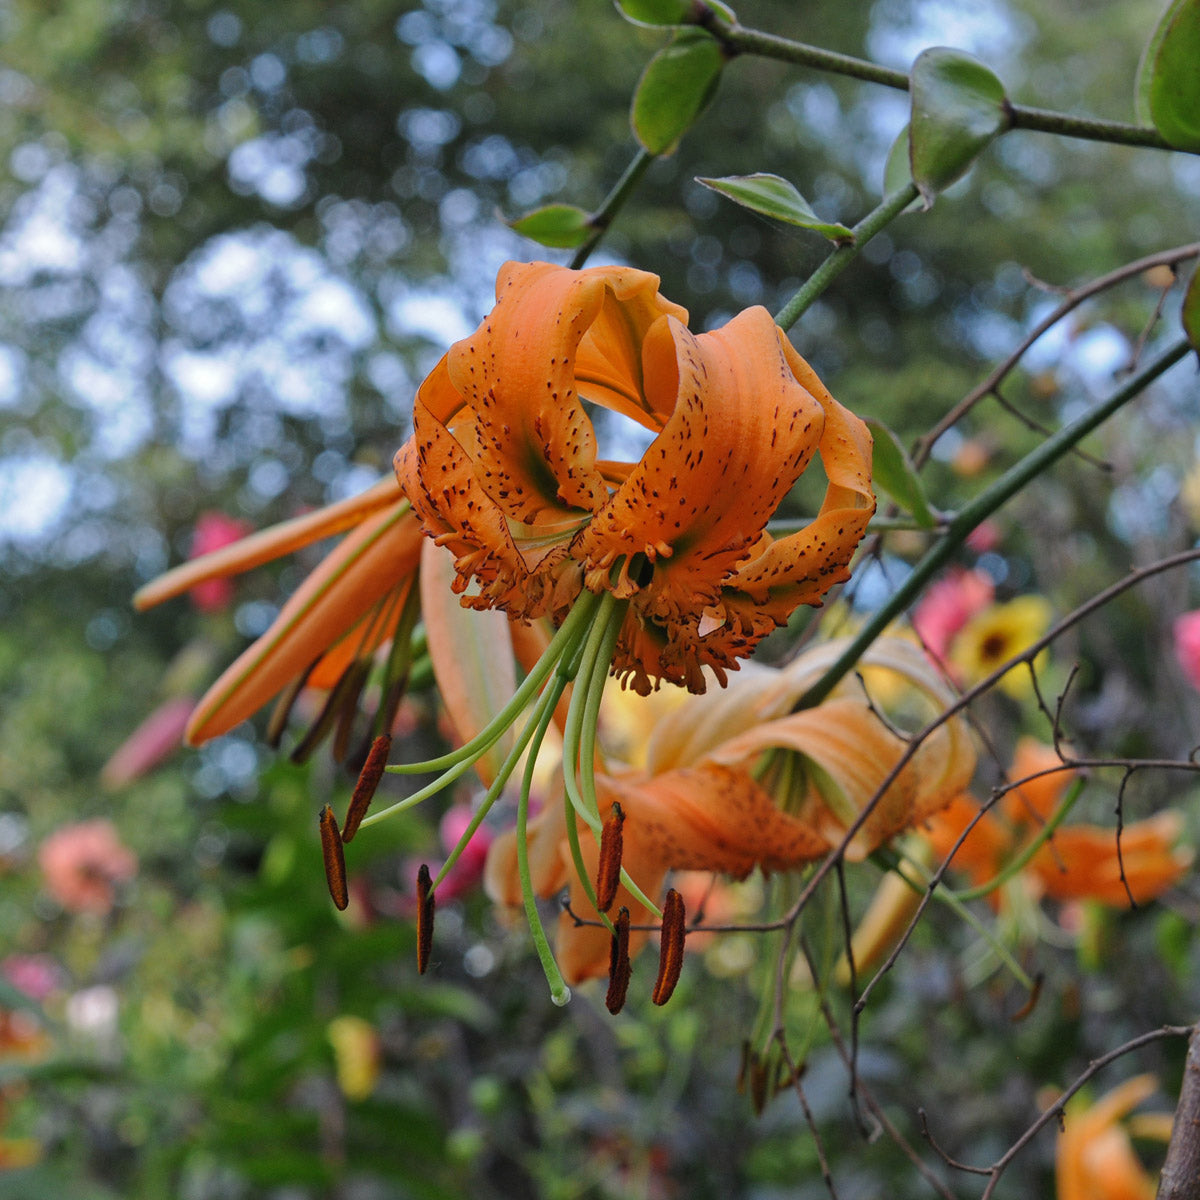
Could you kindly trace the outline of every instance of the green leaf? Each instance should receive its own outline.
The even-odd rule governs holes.
[[[1183,150],[1200,150],[1200,0],[1174,0],[1158,24],[1145,49],[1137,76],[1136,101],[1139,118],[1150,122],[1170,145]]]
[[[911,70],[910,168],[927,210],[937,194],[964,174],[982,150],[1010,125],[1009,107],[1002,83],[989,68],[971,56],[957,50],[935,47],[920,53]]]
[[[790,182],[774,174],[758,173],[750,175],[715,178],[697,177],[697,182],[762,215],[819,233],[837,243],[853,243],[852,230],[843,224],[823,221],[815,214],[805,199]]]
[[[886,160],[883,175],[883,189],[882,194],[885,198],[913,182],[910,162],[909,136],[909,127],[906,123],[893,143]],[[911,212],[921,207],[921,203],[918,199],[904,211]]]
[[[1200,354],[1200,268],[1193,271],[1184,296],[1181,314],[1184,331],[1193,350]]]
[[[583,243],[592,231],[589,214],[581,208],[564,204],[552,204],[535,210],[508,223],[513,230],[547,247],[572,249]]]
[[[692,12],[692,6],[689,0],[615,0],[617,8],[627,19],[636,24],[654,26],[689,24],[689,16]]]
[[[666,47],[651,59],[637,86],[632,105],[632,125],[636,137],[647,151],[656,155],[669,154],[704,109],[714,92],[724,61],[724,55],[718,42],[702,30],[681,30]]]
[[[882,489],[923,528],[933,528],[936,524],[935,514],[926,497],[923,485],[908,455],[893,432],[877,418],[866,418],[866,423],[874,437],[872,474],[873,482]]]

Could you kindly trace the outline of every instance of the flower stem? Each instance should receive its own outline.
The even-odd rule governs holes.
[[[541,717],[546,701],[545,693],[539,699],[524,728],[500,766],[478,809],[433,882],[431,890],[435,890],[454,865],[492,806],[499,797],[531,741],[530,761],[535,761],[545,733],[545,726],[541,724]],[[566,680],[555,675],[547,686],[547,693],[553,693],[552,712],[566,685]]]
[[[903,212],[919,195],[916,185],[911,182],[888,196],[852,229],[853,241],[838,247],[829,254],[775,317],[776,322],[783,330],[788,330],[855,258],[872,238]]]
[[[846,76],[903,91],[909,90],[910,81],[908,73],[884,67],[869,61],[823,49],[735,24],[731,26],[717,26],[712,30],[722,43],[733,52],[757,55]],[[1027,129],[1080,139],[1161,149],[1173,149],[1155,129],[1019,105],[1009,104],[1011,129]]]
[[[588,623],[598,601],[590,592],[581,595],[533,668],[504,707],[484,728],[462,747],[436,758],[415,763],[389,765],[388,772],[396,774],[412,774],[452,767],[465,761],[468,767],[494,745],[534,697],[561,659],[570,653],[581,636],[581,627]]]
[[[1130,379],[1108,399],[1059,430],[957,512],[943,536],[919,561],[889,599],[875,612],[823,676],[796,701],[796,710],[813,706],[823,700],[852,668],[885,628],[915,600],[929,580],[945,565],[981,522],[1142,391],[1189,352],[1188,340],[1182,339]]]
[[[961,895],[943,887],[938,887],[933,890],[934,898],[948,907],[986,941],[989,947],[1021,985],[1031,992],[1034,987],[1034,982],[994,934],[966,905]],[[924,894],[931,877],[925,867],[910,857],[894,861],[891,868],[915,891]],[[901,867],[908,867],[917,877],[917,881],[909,877]]]
[[[644,149],[640,148],[599,208],[590,215],[589,224],[593,231],[576,251],[569,264],[572,269],[582,268],[629,197],[655,157]]]
[[[516,838],[517,864],[525,912],[534,946],[549,986],[553,1003],[561,1007],[569,1002],[571,993],[562,977],[547,938],[537,906],[532,884],[527,837],[529,801],[537,755],[532,753],[526,762],[518,803]],[[551,721],[557,704],[566,686],[566,679],[556,675],[541,698],[535,710],[536,719],[535,744],[540,746]]]
[[[1077,778],[1053,813],[1046,821],[1035,837],[988,882],[968,889],[956,889],[952,892],[960,901],[967,902],[987,896],[1006,883],[1024,868],[1042,846],[1046,843],[1074,805],[1083,790],[1085,780]]]

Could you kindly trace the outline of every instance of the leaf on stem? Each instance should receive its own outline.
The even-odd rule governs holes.
[[[911,174],[928,210],[937,194],[966,173],[983,149],[1010,125],[1009,105],[1001,81],[985,64],[960,51],[935,46],[921,53],[915,61],[910,75],[911,113],[909,132]]]
[[[1139,118],[1150,122],[1171,146],[1185,150],[1200,150],[1200,4],[1200,0],[1173,0],[1155,29],[1145,49],[1138,72],[1135,97]]]
[[[718,0],[664,0],[615,0],[616,7],[626,19],[635,24],[646,26],[661,26],[707,24],[714,20],[733,25],[736,16],[729,7]]]
[[[693,7],[689,0],[616,0],[617,9],[630,21],[636,24],[652,26],[680,25],[689,23],[689,17]]]
[[[670,43],[651,59],[638,84],[633,101],[631,119],[634,133],[641,145],[651,154],[660,155],[672,153],[681,138],[699,116],[713,95],[725,60],[724,54],[718,42],[707,33],[696,29],[685,29],[676,34]]]
[[[873,482],[881,488],[923,528],[933,528],[936,523],[936,518],[925,494],[923,485],[908,455],[894,433],[882,422],[874,418],[864,419],[874,437],[872,471]]]
[[[910,163],[909,128],[907,122],[894,141],[886,160],[884,169],[882,195],[886,198],[902,188],[912,183],[912,172]],[[921,208],[921,200],[915,200],[904,212],[912,212]]]
[[[1192,349],[1200,355],[1200,269],[1193,271],[1185,293],[1182,306],[1181,317],[1184,330]]]
[[[852,231],[842,223],[822,221],[794,185],[777,175],[766,173],[757,173],[749,175],[716,178],[698,177],[696,181],[747,208],[767,217],[818,233],[840,244],[852,243],[854,239]]]
[[[544,246],[552,248],[573,249],[582,244],[593,231],[590,214],[577,206],[562,204],[551,204],[537,209],[507,223],[514,231]]]

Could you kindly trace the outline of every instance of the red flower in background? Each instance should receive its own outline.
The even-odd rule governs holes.
[[[223,548],[247,536],[254,529],[249,523],[217,511],[207,511],[200,515],[194,528],[189,558],[193,559]],[[216,577],[197,583],[188,593],[192,602],[199,611],[209,613],[222,611],[231,604],[234,594],[234,585],[228,577]]]

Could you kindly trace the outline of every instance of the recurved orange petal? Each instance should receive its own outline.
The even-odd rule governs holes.
[[[269,629],[236,660],[212,686],[198,705],[186,732],[192,745],[224,733],[251,715],[328,650],[353,631],[374,606],[416,572],[422,538],[421,527],[406,500],[393,498],[392,504],[365,519],[327,557],[288,600]]]
[[[1009,776],[1014,781],[1026,781],[1006,793],[1000,803],[1004,814],[1016,824],[1042,825],[1055,810],[1074,774],[1074,770],[1065,766],[1056,749],[1031,737],[1021,737],[1015,749]]]
[[[1056,1187],[1058,1200],[1153,1200],[1156,1188],[1148,1173],[1136,1157],[1128,1136],[1118,1122],[1156,1090],[1156,1081],[1152,1076],[1142,1075],[1127,1080],[1088,1108],[1073,1102],[1068,1105],[1056,1150]]]
[[[952,870],[966,874],[973,885],[978,886],[989,882],[997,875],[1012,851],[1013,841],[1011,833],[990,811],[980,815],[980,807],[973,798],[964,793],[957,796],[942,810],[926,819],[922,831],[938,858],[943,860],[954,850],[954,856],[950,865]],[[970,831],[960,847],[953,849],[959,838],[969,826]]]
[[[788,869],[816,859],[829,849],[829,843],[806,823],[781,811],[770,797],[749,775],[714,763],[641,780],[598,778],[603,819],[615,799],[623,809],[623,868],[645,894],[658,895],[668,869],[717,871],[742,878],[757,865],[768,871]],[[556,954],[568,982],[603,975],[608,971],[609,935],[603,927],[579,926],[564,912],[556,941]],[[647,911],[621,884],[612,910],[628,906],[633,924],[645,924],[650,917]],[[594,873],[599,852],[590,833],[584,832],[580,841],[589,870]],[[588,905],[581,883],[572,879],[572,907],[579,916],[587,917]],[[632,931],[630,945],[631,956],[645,942],[646,932]]]
[[[1188,868],[1193,858],[1190,850],[1173,848],[1183,827],[1182,815],[1169,809],[1125,827],[1121,834],[1119,858],[1116,830],[1087,825],[1070,826],[1056,830],[1051,842],[1040,849],[1028,867],[1041,883],[1047,895],[1056,899],[1090,899],[1114,906],[1128,906],[1130,893],[1138,904],[1154,899],[1175,883]]]
[[[742,623],[755,627],[766,617],[779,624],[800,604],[815,604],[829,587],[849,577],[848,563],[876,507],[871,485],[872,440],[866,427],[832,397],[804,359],[792,347],[782,333],[777,334],[790,369],[806,389],[819,401],[826,418],[818,449],[829,484],[818,516],[801,531],[777,540],[764,537],[756,552],[729,580],[726,603]]]

